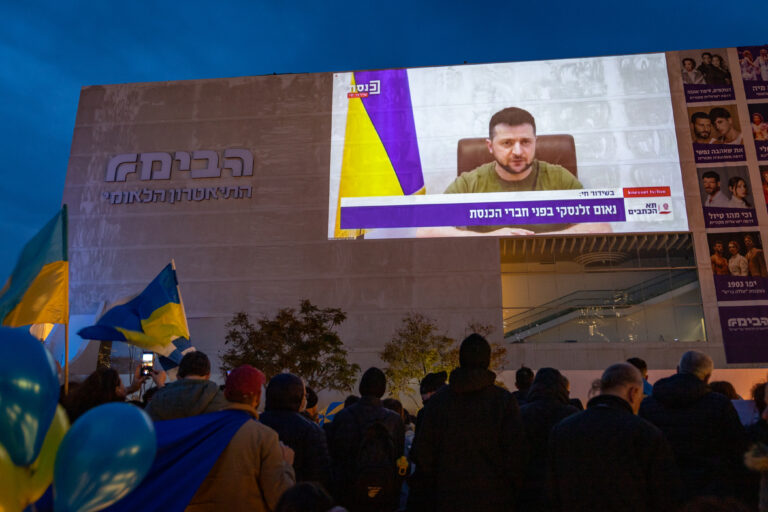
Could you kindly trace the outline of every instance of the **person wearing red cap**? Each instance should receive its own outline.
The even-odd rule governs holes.
[[[243,365],[231,371],[227,379],[224,392],[231,404],[226,408],[244,411],[252,415],[254,419],[245,422],[235,434],[196,493],[186,510],[192,512],[223,510],[250,510],[260,512],[274,510],[283,492],[295,484],[295,476],[292,466],[293,450],[280,444],[277,432],[257,421],[258,415],[257,410],[261,397],[261,391],[266,379],[263,373],[249,365]]]

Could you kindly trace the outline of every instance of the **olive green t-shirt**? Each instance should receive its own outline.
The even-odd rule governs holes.
[[[541,161],[534,160],[531,173],[524,179],[519,181],[510,181],[502,180],[495,171],[495,162],[484,164],[471,171],[461,174],[446,188],[445,193],[475,193],[532,191],[582,189],[582,184],[565,167]]]
[[[461,174],[448,186],[444,193],[478,193],[536,191],[582,189],[583,187],[576,177],[565,168],[561,166],[541,161],[534,160],[531,173],[524,179],[519,181],[508,181],[500,179],[495,170],[495,162],[484,164],[471,171]],[[479,232],[489,232],[505,227],[521,228],[536,232],[560,231],[573,224],[540,224],[538,225],[521,225],[467,226],[466,229]]]

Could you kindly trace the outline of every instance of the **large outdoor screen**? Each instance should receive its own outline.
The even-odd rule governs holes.
[[[524,236],[543,234],[688,231],[665,54],[649,54],[614,57],[339,73],[334,75],[328,234],[331,239],[368,238],[398,238],[477,235],[498,236]]]

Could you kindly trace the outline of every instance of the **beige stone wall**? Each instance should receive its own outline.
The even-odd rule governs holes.
[[[452,335],[461,337],[468,319],[494,324],[501,333],[501,300],[498,241],[494,239],[386,240],[327,241],[331,74],[316,74],[86,87],[82,90],[63,199],[69,205],[72,314],[92,313],[99,303],[137,292],[171,260],[175,259],[194,344],[214,357],[222,348],[225,324],[237,310],[266,315],[306,298],[321,306],[340,307],[349,314],[340,334],[351,349],[351,359],[364,366],[378,362],[377,354],[407,312],[418,311],[433,317]],[[192,179],[174,163],[170,180],[140,181],[137,173],[129,174],[125,182],[105,182],[108,161],[116,154],[205,150],[223,151],[228,148],[248,148],[254,156],[254,176]],[[252,198],[167,203],[111,204],[105,193],[153,188],[233,186],[252,186]],[[75,363],[75,372],[89,373],[96,361],[93,346]]]

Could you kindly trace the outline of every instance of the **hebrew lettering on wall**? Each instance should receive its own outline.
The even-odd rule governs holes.
[[[233,177],[253,176],[254,159],[250,150],[239,148],[230,148],[223,151],[221,156],[217,151],[209,150],[198,150],[192,151],[129,153],[116,155],[110,159],[107,165],[105,182],[122,182],[129,181],[129,174],[138,174],[137,178],[143,181],[162,180],[170,180],[174,174],[173,170],[175,165],[176,174],[189,175],[192,179],[211,178],[220,178],[223,170]]]

